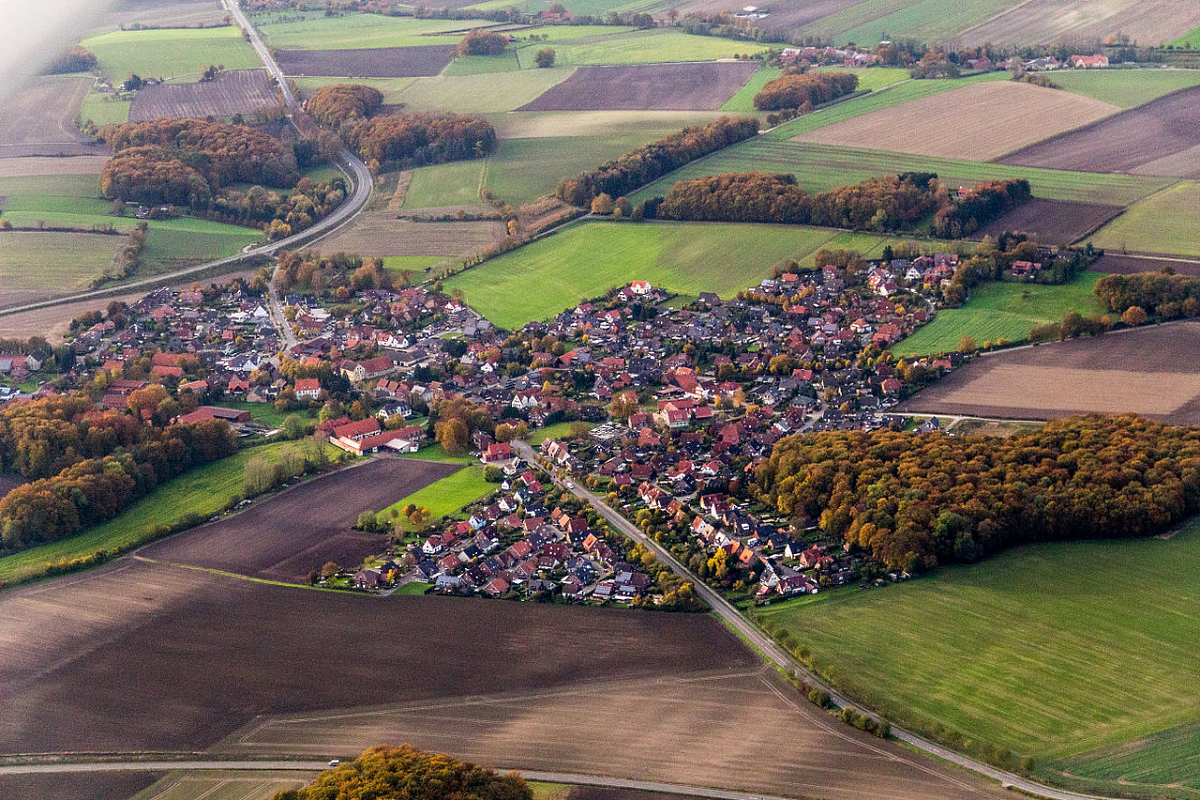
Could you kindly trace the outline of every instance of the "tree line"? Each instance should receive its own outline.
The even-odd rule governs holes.
[[[34,481],[11,490],[0,502],[0,541],[8,552],[72,536],[90,525],[110,519],[162,483],[198,466],[232,455],[238,448],[235,434],[226,422],[212,419],[189,425],[155,423],[154,412],[174,402],[160,385],[133,392],[128,400],[132,414],[118,410],[98,411],[92,401],[83,395],[47,398],[4,408],[0,413],[0,465]],[[143,420],[143,409],[152,419]]]
[[[853,92],[857,89],[858,79],[856,75],[847,73],[805,73],[789,71],[766,84],[753,100],[756,109],[763,111],[776,111],[786,109],[808,109],[826,103]]]
[[[305,102],[305,109],[320,123],[334,128],[356,119],[365,119],[375,115],[382,106],[384,95],[380,90],[369,86],[353,84],[337,84],[318,88]]]
[[[955,561],[971,561],[1013,545],[1032,541],[1145,536],[1159,532],[1200,509],[1200,428],[1171,426],[1130,415],[1108,416],[1094,414],[1053,421],[1033,432],[1008,439],[891,432],[828,432],[783,439],[755,474],[756,495],[789,516],[818,519],[823,529],[892,569],[917,572]]]
[[[997,181],[986,181],[976,185],[956,202],[943,204],[935,215],[933,229],[935,235],[942,238],[957,238],[970,235],[989,222],[998,218],[1012,209],[1029,201],[1032,197],[1030,185],[1026,179],[1009,179]]]
[[[480,28],[474,28],[458,43],[455,53],[459,56],[491,56],[503,54],[508,45],[508,35],[497,33]]]
[[[77,45],[72,47],[67,51],[54,59],[45,69],[45,74],[62,74],[94,71],[98,66],[98,59],[92,52],[81,46]]]
[[[575,206],[586,207],[600,194],[607,194],[611,197],[620,197],[675,170],[696,159],[757,135],[759,122],[752,118],[732,118],[723,117],[703,127],[691,126],[650,144],[635,149],[592,170],[586,171],[574,178],[565,178],[557,185],[556,194],[563,201]]]
[[[1094,295],[1109,310],[1123,315],[1131,307],[1138,307],[1148,314],[1167,319],[1200,316],[1200,278],[1177,274],[1170,271],[1160,271],[1124,275],[1116,274],[1103,276],[1095,285]]]
[[[495,130],[491,124],[479,118],[443,112],[398,112],[362,120],[355,120],[341,126],[338,131],[346,142],[377,171],[386,167],[413,167],[450,161],[485,157],[494,150],[497,142]]]

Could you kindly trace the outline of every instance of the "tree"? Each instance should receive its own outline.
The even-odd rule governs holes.
[[[535,54],[535,63],[538,68],[548,68],[553,66],[555,62],[556,54],[554,49],[548,47],[540,50]]]
[[[1121,321],[1128,326],[1135,327],[1146,323],[1148,316],[1142,307],[1134,305],[1127,308],[1121,317]]]
[[[327,579],[336,575],[341,571],[341,567],[336,562],[330,561],[323,566],[320,572],[321,576]]]
[[[637,411],[638,403],[636,395],[632,392],[624,392],[615,396],[612,401],[611,408],[611,413],[614,418],[623,420],[628,419],[631,415]]]
[[[448,455],[461,455],[467,453],[469,446],[469,430],[466,423],[462,419],[453,418],[437,423],[435,429],[436,439]]]
[[[591,213],[601,215],[609,215],[613,213],[614,205],[612,198],[606,193],[601,193],[592,200],[590,208]]]
[[[963,353],[973,353],[979,349],[976,341],[971,335],[963,335],[958,344],[958,350]]]

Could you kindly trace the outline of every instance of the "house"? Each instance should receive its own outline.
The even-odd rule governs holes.
[[[219,419],[234,423],[246,423],[251,421],[250,411],[213,406],[201,406],[187,414],[179,415],[173,421],[182,424],[190,424],[206,420]]]
[[[493,443],[488,446],[481,456],[481,462],[489,464],[502,461],[506,461],[512,458],[511,447],[509,443]]]
[[[298,378],[295,383],[295,393],[297,398],[308,400],[317,400],[321,388],[319,380],[315,378]]]
[[[376,589],[381,585],[382,581],[381,573],[375,569],[362,569],[355,573],[353,577],[353,581],[355,588],[362,589]]]
[[[1095,54],[1093,55],[1073,55],[1069,57],[1068,64],[1073,68],[1093,69],[1098,68],[1106,68],[1110,65],[1108,57],[1102,54]]]

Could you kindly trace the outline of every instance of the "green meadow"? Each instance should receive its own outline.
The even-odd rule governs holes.
[[[258,57],[236,26],[202,29],[157,29],[111,32],[85,39],[81,45],[97,55],[102,73],[115,84],[124,80],[132,73],[143,77],[178,78],[194,81],[207,66],[215,64],[223,65],[227,69],[249,69],[261,66]]]

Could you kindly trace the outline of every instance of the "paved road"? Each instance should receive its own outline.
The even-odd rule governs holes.
[[[340,206],[324,218],[300,233],[249,250],[240,254],[208,262],[191,267],[98,289],[0,309],[0,316],[9,315],[91,299],[97,299],[144,288],[149,290],[218,268],[230,267],[258,256],[272,256],[281,249],[293,249],[313,244],[337,231],[356,216],[369,199],[374,183],[368,167],[350,151],[343,149],[334,163],[348,179],[349,190],[346,198]],[[250,42],[279,86],[293,124],[295,115],[304,112],[291,90],[283,73],[235,0],[222,0],[225,7],[239,26],[248,33]]]
[[[633,540],[651,549],[662,563],[670,567],[676,574],[692,583],[698,596],[711,606],[714,612],[772,663],[828,692],[832,700],[840,707],[848,707],[877,719],[877,715],[837,691],[809,671],[723,597],[696,576],[668,550],[646,535],[600,498],[576,482],[571,490],[577,497],[589,503],[616,528]],[[893,737],[921,751],[999,782],[1005,788],[1013,788],[1036,796],[1059,800],[1100,800],[1101,796],[1083,794],[1049,787],[994,767],[943,747],[905,730],[892,726],[891,731]],[[529,445],[523,442],[514,442],[514,450],[531,463],[536,463],[537,456]]]

